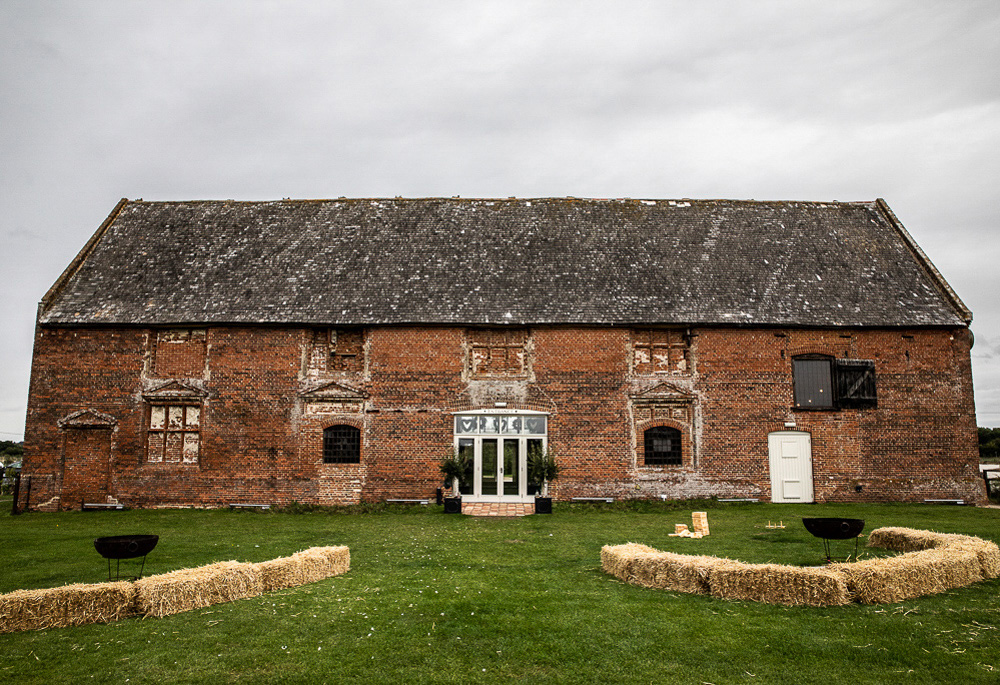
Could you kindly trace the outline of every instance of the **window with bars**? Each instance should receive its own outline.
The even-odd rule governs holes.
[[[683,330],[653,329],[651,330],[637,330],[633,332],[633,367],[636,374],[645,375],[672,373],[684,373],[688,371],[689,363],[689,338]]]
[[[842,359],[817,355],[810,355],[793,358],[793,392],[795,409],[840,409],[847,408],[860,409],[877,407],[877,395],[874,360]]]
[[[147,431],[147,461],[153,463],[197,463],[200,455],[200,430],[201,406],[194,404],[151,404],[149,410],[149,419]]]
[[[473,377],[502,377],[521,376],[526,373],[526,349],[528,341],[528,330],[521,328],[513,329],[471,329],[468,334],[469,344],[469,368]]]
[[[682,435],[680,430],[667,426],[657,426],[644,430],[644,466],[682,466],[682,450],[681,443]]]
[[[336,425],[325,428],[323,434],[323,463],[360,463],[361,442],[360,429],[349,425]]]

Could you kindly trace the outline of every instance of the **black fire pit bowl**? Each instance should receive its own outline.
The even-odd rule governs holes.
[[[129,559],[142,557],[142,565],[137,579],[142,577],[146,555],[156,547],[159,539],[157,535],[121,535],[96,538],[94,542],[95,548],[102,557],[108,559],[108,579],[111,580],[111,559],[116,560],[116,579],[120,578],[118,571],[121,559]]]
[[[812,535],[823,539],[828,564],[832,560],[830,552],[830,540],[842,540],[855,539],[855,558],[857,557],[858,537],[864,529],[865,520],[861,519],[831,518],[802,518],[805,527]]]

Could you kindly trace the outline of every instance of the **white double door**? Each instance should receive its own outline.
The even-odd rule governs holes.
[[[463,498],[467,501],[506,501],[510,502],[533,501],[533,495],[528,495],[527,478],[528,453],[535,450],[541,451],[544,446],[543,439],[537,438],[492,436],[488,437],[462,437],[457,439],[457,447],[460,454],[471,458],[471,474],[462,487]]]

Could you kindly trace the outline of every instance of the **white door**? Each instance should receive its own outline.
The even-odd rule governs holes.
[[[809,433],[794,431],[779,431],[768,435],[770,477],[772,490],[772,502],[813,502],[813,484],[811,454],[811,442]]]

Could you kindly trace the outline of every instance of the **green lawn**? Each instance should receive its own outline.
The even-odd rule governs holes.
[[[9,507],[0,513],[1,591],[106,580],[106,565],[92,547],[94,536],[154,532],[162,539],[147,561],[147,575],[222,560],[262,561],[316,545],[349,545],[353,568],[343,576],[279,593],[163,618],[0,635],[0,683],[94,682],[165,683],[182,682],[474,683],[478,682],[711,683],[998,683],[1000,678],[1000,579],[895,605],[799,608],[725,601],[626,585],[600,571],[600,546],[634,541],[665,550],[728,556],[750,562],[821,563],[822,543],[803,530],[800,516],[865,517],[868,529],[893,524],[1000,540],[1000,510],[928,505],[806,505],[726,504],[607,506],[555,504],[556,514],[503,521],[446,515],[436,506],[358,514],[195,511],[76,512],[9,516]],[[675,522],[689,523],[691,510],[708,510],[712,535],[702,541],[669,537]],[[785,521],[786,529],[767,530],[768,521]],[[854,550],[843,543],[834,552]]]

